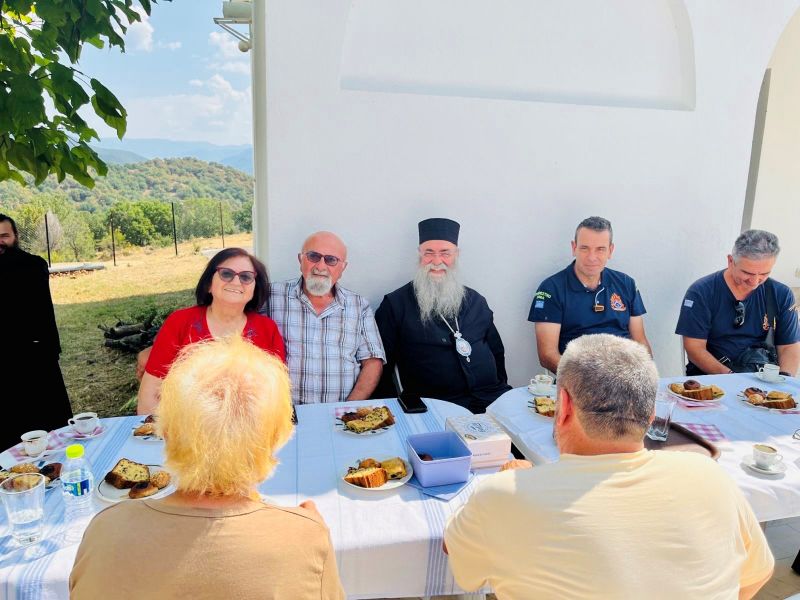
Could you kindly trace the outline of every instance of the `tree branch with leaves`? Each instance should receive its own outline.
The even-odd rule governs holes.
[[[115,95],[100,82],[76,69],[85,43],[100,48],[117,47],[124,53],[127,27],[142,20],[140,10],[150,15],[152,0],[0,0],[0,181],[10,179],[25,185],[24,173],[32,175],[37,186],[53,173],[62,182],[67,175],[89,188],[94,187],[94,177],[107,174],[107,165],[88,144],[99,135],[78,113],[87,104],[121,139],[126,132],[127,112]]]

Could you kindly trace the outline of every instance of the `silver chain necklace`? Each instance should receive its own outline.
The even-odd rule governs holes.
[[[461,335],[457,315],[455,318],[455,322],[456,328],[454,329],[440,312],[440,317],[453,334],[455,338],[455,347],[458,354],[466,358],[467,362],[470,362],[470,356],[472,351],[471,344]]]

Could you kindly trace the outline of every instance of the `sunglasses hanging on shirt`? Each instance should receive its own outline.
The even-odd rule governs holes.
[[[733,323],[735,328],[739,328],[743,326],[745,321],[745,304],[741,301],[737,301],[734,305],[736,315]]]
[[[603,286],[595,295],[593,307],[593,311],[597,313],[604,312],[605,308],[604,304],[599,304],[598,300],[599,296],[605,289]]]

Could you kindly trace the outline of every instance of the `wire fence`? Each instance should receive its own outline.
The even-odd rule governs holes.
[[[51,266],[53,262],[78,262],[101,259],[116,261],[117,254],[123,249],[133,246],[173,246],[176,255],[180,253],[179,244],[193,239],[218,237],[224,249],[225,235],[252,231],[250,206],[235,208],[225,201],[201,200],[182,203],[151,201],[116,205],[101,214],[72,210],[65,214],[48,209],[32,215],[31,211],[10,215],[16,219],[21,249],[44,257]]]

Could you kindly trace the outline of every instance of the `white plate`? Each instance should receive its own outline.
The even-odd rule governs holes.
[[[742,460],[742,464],[754,471],[766,475],[778,475],[784,473],[787,468],[783,461],[777,462],[771,469],[765,469],[756,465],[752,456],[750,455],[745,455]]]
[[[347,473],[346,470],[341,479],[344,484],[356,489],[366,491],[385,491],[395,489],[404,485],[413,475],[413,469],[409,461],[406,460],[401,457],[396,457],[402,459],[406,467],[407,475],[400,479],[388,481],[380,487],[368,488],[355,485],[345,480],[344,477]],[[396,458],[387,456],[382,459],[375,459],[378,460],[386,460],[390,458]]]
[[[103,426],[101,426],[99,432],[87,435],[81,434],[73,430],[72,431],[72,436],[74,440],[79,441],[97,438],[101,436],[106,432],[106,428]]]
[[[798,405],[794,408],[781,409],[777,408],[770,408],[765,406],[757,405],[750,403],[743,394],[740,393],[737,398],[745,404],[753,408],[774,412],[782,413],[783,411],[792,410],[798,410]]]
[[[544,415],[540,413],[536,410],[534,401],[533,400],[529,401],[528,406],[534,414],[551,422],[553,422],[554,418],[554,416],[550,416]],[[541,397],[543,396],[541,396],[537,394],[537,396]]]
[[[129,489],[118,489],[106,482],[103,478],[95,489],[96,495],[100,500],[111,503],[115,503],[127,500],[140,500],[145,498],[131,499],[129,495]],[[171,480],[169,485],[150,496],[146,497],[150,499],[155,499],[169,495],[175,491],[175,487]],[[162,465],[146,465],[151,469],[151,473],[153,473],[165,470]]]
[[[778,378],[773,380],[765,378],[763,372],[758,372],[752,373],[760,380],[765,383],[782,383],[786,381],[785,376],[779,374]]]
[[[713,405],[718,405],[724,396],[725,395],[709,400],[699,400],[686,397],[676,393],[667,386],[665,389],[666,393],[676,399],[683,402],[698,406]]]
[[[58,461],[49,461],[42,458],[42,454],[36,458],[31,457],[30,460],[24,460],[17,462],[14,466],[17,464],[33,463],[37,469],[40,469],[47,464]],[[60,478],[56,478],[45,484],[45,490],[49,491],[61,486]],[[10,472],[10,468],[8,469],[2,469]],[[17,473],[12,473],[13,476]]]
[[[543,393],[539,391],[534,391],[539,389],[539,386],[528,385],[527,388],[528,392],[535,396],[548,397],[554,397],[556,394],[556,384],[552,384],[548,386],[543,386],[548,390]]]
[[[394,424],[386,426],[376,429],[367,431],[360,433],[355,432],[347,428],[343,422],[337,422],[334,427],[345,434],[357,437],[362,437],[381,434],[386,432],[393,428]]]

